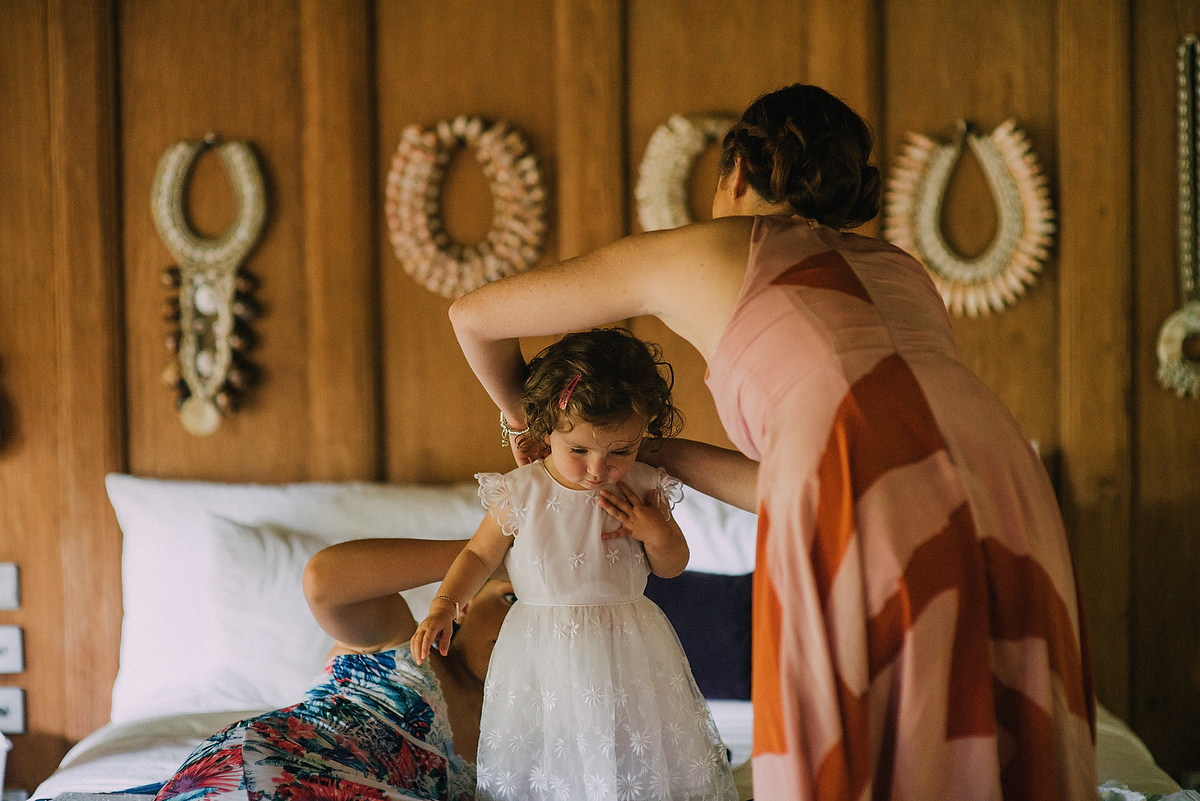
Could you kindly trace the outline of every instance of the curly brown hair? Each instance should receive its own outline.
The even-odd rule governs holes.
[[[529,431],[519,444],[523,451],[533,450],[545,442],[553,431],[561,428],[568,415],[598,427],[617,425],[635,415],[645,418],[649,437],[659,439],[675,436],[682,428],[683,418],[672,402],[673,368],[662,359],[661,348],[656,344],[644,342],[624,328],[607,328],[569,334],[544,349],[529,362],[522,400],[522,409]],[[559,408],[565,395],[565,408]]]
[[[877,167],[869,163],[874,141],[869,127],[857,113],[827,91],[812,85],[796,84],[759,96],[724,137],[718,168],[722,176],[728,176],[738,157],[743,161],[750,186],[768,203],[788,202],[799,214],[840,230],[856,228],[879,214],[883,180]]]

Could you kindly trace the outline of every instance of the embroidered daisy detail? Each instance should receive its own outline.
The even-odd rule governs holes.
[[[545,768],[539,766],[535,766],[531,768],[529,780],[530,788],[535,791],[544,792],[550,790],[550,776],[548,772]]]
[[[507,706],[511,707],[515,704],[516,696],[515,691],[510,688],[507,693]]]
[[[614,547],[607,549],[606,557],[610,565],[614,565],[620,558],[619,548]]]
[[[569,559],[572,570],[576,569],[581,565],[586,563],[586,558],[584,553],[574,553]]]
[[[517,790],[518,779],[516,773],[509,771],[501,771],[495,778],[493,785],[498,792],[508,796],[515,797]]]
[[[633,561],[635,565],[639,566],[643,563],[644,556],[643,552],[640,550],[634,550],[633,555]]]
[[[650,794],[657,798],[668,798],[671,784],[669,775],[661,771],[655,771],[651,776],[648,783],[648,790]]]
[[[567,742],[565,738],[556,738],[553,751],[556,757],[560,758],[565,758],[567,754]]]
[[[628,703],[629,695],[622,687],[618,687],[613,690],[614,703],[619,707],[626,707]]]
[[[485,733],[482,739],[483,739],[483,745],[487,748],[497,748],[501,741],[502,735],[500,729],[494,728]]]
[[[647,732],[634,731],[626,727],[630,733],[630,749],[639,757],[643,755],[650,744],[651,738]]]
[[[688,684],[686,676],[681,673],[675,675],[670,682],[671,687],[675,692],[680,693],[684,691]]]
[[[555,511],[559,511],[562,504],[561,498],[557,494],[546,501],[546,508]]]
[[[599,508],[601,498],[600,497],[598,492],[591,492],[586,497],[586,502],[591,506]]]
[[[513,735],[509,742],[509,748],[510,752],[516,755],[521,753],[527,749],[529,744],[527,741],[531,735],[527,734],[517,734]]]
[[[593,707],[603,700],[604,694],[602,689],[592,687],[584,689],[583,699],[589,707]]]
[[[676,723],[670,723],[665,726],[663,730],[665,737],[670,740],[672,746],[677,746],[683,737],[684,732],[681,726]]]
[[[533,638],[534,630],[532,626],[528,626],[524,631],[526,639],[530,640]]]
[[[586,753],[587,749],[587,738],[585,732],[578,732],[576,735],[576,744],[578,751],[582,754]]]
[[[566,638],[568,635],[567,626],[563,623],[560,622],[555,624],[553,632],[553,638],[560,640]]]
[[[538,554],[533,557],[532,563],[534,568],[538,570],[543,570],[545,563],[545,556],[542,554]]]
[[[638,778],[631,775],[624,774],[618,776],[616,780],[616,790],[619,801],[634,801],[640,797],[642,788],[641,782]]]
[[[548,690],[543,690],[541,694],[544,712],[551,712],[555,707],[557,699],[555,694]]]
[[[568,797],[567,794],[569,789],[565,781],[560,776],[554,776],[550,779],[551,791],[556,797],[565,801]]]
[[[524,519],[528,513],[527,507],[514,505],[511,507],[512,511],[512,516],[516,519]]]
[[[608,797],[609,794],[607,782],[603,776],[595,774],[588,774],[585,778],[585,790],[589,801],[599,801]]]
[[[698,784],[705,780],[709,772],[707,763],[703,760],[692,758],[687,760],[687,767],[689,778],[693,784]]]

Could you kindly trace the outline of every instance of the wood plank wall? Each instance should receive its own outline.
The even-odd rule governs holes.
[[[509,120],[523,131],[538,156],[551,198],[545,264],[638,230],[632,190],[640,157],[654,128],[672,113],[738,112],[762,91],[802,79],[827,86],[858,108],[874,127],[884,169],[911,130],[949,141],[960,118],[986,131],[1014,116],[1029,136],[1051,184],[1062,227],[1058,247],[1043,275],[1014,309],[954,324],[963,359],[996,391],[1043,450],[1062,495],[1089,616],[1099,698],[1133,724],[1169,772],[1200,769],[1200,621],[1192,587],[1200,554],[1200,401],[1175,398],[1154,380],[1157,327],[1177,306],[1174,242],[1174,46],[1181,34],[1200,28],[1200,13],[1190,0],[887,2],[883,0],[515,0],[511,3],[398,0],[211,0],[206,3],[8,0],[0,34],[0,383],[0,560],[19,563],[24,589],[21,609],[0,616],[25,628],[27,669],[0,682],[26,688],[30,726],[9,758],[9,785],[31,788],[52,769],[68,746],[105,721],[118,650],[120,534],[102,492],[105,471],[229,481],[354,480],[442,482],[507,467],[492,406],[460,355],[445,315],[449,301],[415,284],[391,254],[382,188],[402,128],[465,114]],[[263,381],[213,436],[196,439],[183,430],[160,374],[167,361],[159,272],[171,262],[148,213],[156,161],[171,143],[211,133],[252,142],[261,158],[270,204],[264,236],[247,261],[266,313],[255,325]],[[982,250],[995,232],[995,210],[978,166],[967,157],[951,182],[944,224],[949,242],[968,255]],[[668,350],[691,436],[724,443],[696,352],[652,319],[630,324]],[[493,214],[488,188],[470,152],[454,159],[444,190],[447,228],[465,242],[483,237]],[[209,236],[224,231],[234,212],[228,179],[212,154],[200,159],[187,195],[192,223]],[[692,187],[693,215],[704,218],[715,176],[715,150],[698,159]]]

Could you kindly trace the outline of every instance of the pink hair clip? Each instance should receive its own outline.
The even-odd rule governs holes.
[[[560,395],[558,402],[558,407],[561,411],[566,409],[573,391],[580,380],[581,374],[577,373]]]

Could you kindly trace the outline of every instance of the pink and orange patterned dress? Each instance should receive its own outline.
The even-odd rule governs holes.
[[[296,705],[235,723],[202,743],[158,793],[156,801],[219,801],[470,801],[474,798],[475,766],[465,762],[454,752],[445,702],[430,662],[417,666],[407,643],[390,651],[332,657],[318,681]]]
[[[755,221],[747,270],[736,310],[710,362],[707,381],[728,434],[742,451],[761,462],[758,496],[759,538],[754,604],[755,797],[760,801],[819,799],[1095,799],[1096,795],[1094,700],[1085,634],[1071,558],[1052,486],[1030,443],[1002,404],[957,358],[945,306],[920,263],[897,248],[866,237],[840,233],[804,218],[761,217]]]

